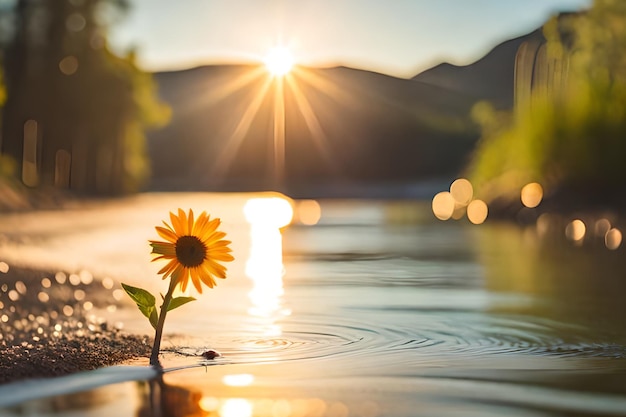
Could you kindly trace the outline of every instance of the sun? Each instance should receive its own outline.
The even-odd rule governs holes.
[[[289,49],[278,45],[270,50],[264,59],[264,62],[267,70],[274,76],[281,77],[287,75],[291,70],[294,64],[293,56]]]

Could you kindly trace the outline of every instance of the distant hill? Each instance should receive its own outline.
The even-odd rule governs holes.
[[[284,187],[295,193],[323,185],[413,182],[440,176],[452,176],[464,166],[479,134],[467,116],[476,99],[468,94],[418,80],[400,79],[376,73],[342,67],[323,69],[300,68],[292,73],[292,83],[284,82],[285,148],[285,166],[282,183],[276,184],[274,130],[276,110],[280,111],[276,97],[276,81],[270,83],[265,95],[260,94],[269,79],[262,68],[251,66],[219,65],[155,74],[162,99],[172,106],[173,117],[170,125],[149,135],[149,149],[153,163],[153,189],[202,190],[253,190]]]
[[[491,102],[498,108],[513,108],[513,89],[515,58],[518,49],[524,42],[543,40],[543,35],[540,28],[525,35],[500,43],[482,58],[471,64],[464,66],[458,66],[447,63],[443,63],[422,72],[415,76],[413,80],[426,83],[470,96],[478,100],[487,100]]]
[[[246,190],[279,189],[306,195],[307,191],[361,189],[366,185],[376,184],[390,190],[400,184],[423,182],[435,178],[451,178],[465,167],[479,134],[469,115],[473,104],[480,100],[489,100],[498,108],[512,108],[515,58],[518,49],[525,41],[542,41],[543,33],[539,30],[501,43],[480,59],[470,65],[460,66],[444,63],[422,72],[411,79],[402,79],[367,71],[343,67],[322,69],[298,68],[283,85],[284,107],[276,97],[277,81],[271,81],[263,68],[247,65],[218,65],[154,74],[162,99],[172,106],[173,116],[170,126],[149,135],[149,149],[153,165],[152,190]],[[283,140],[275,137],[277,116],[284,111],[284,168],[277,174],[275,155]]]

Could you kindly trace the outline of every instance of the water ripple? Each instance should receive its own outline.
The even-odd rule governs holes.
[[[396,325],[389,325],[389,319],[378,324],[372,320],[359,321],[346,317],[340,319],[321,316],[303,319],[291,319],[282,323],[282,333],[278,336],[244,335],[221,341],[218,348],[228,363],[251,363],[338,358],[343,360],[394,355],[403,360],[410,358],[412,362],[427,364],[447,360],[460,360],[487,359],[507,355],[523,355],[533,357],[572,358],[584,359],[597,358],[626,358],[626,347],[618,343],[610,343],[589,334],[587,329],[550,320],[538,318],[486,315],[473,312],[446,311],[444,315],[438,310],[416,318],[412,324],[406,321],[398,321]],[[182,354],[200,356],[205,348],[179,347],[175,351]]]

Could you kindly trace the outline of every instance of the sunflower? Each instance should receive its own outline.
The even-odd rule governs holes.
[[[180,207],[177,215],[170,212],[171,226],[163,221],[164,227],[156,227],[157,234],[166,241],[150,241],[153,254],[159,255],[153,261],[164,259],[169,261],[158,273],[163,274],[163,279],[171,276],[175,286],[179,284],[181,291],[185,291],[190,280],[199,293],[203,293],[201,283],[213,288],[216,284],[214,277],[226,279],[226,268],[218,262],[228,262],[234,260],[229,247],[230,241],[223,239],[227,234],[216,230],[222,221],[218,218],[210,219],[206,212],[202,212],[194,222],[194,212],[190,209],[187,215]]]

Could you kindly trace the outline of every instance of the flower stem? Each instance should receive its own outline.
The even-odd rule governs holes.
[[[169,305],[172,298],[173,293],[177,283],[171,278],[168,291],[164,297],[159,316],[157,324],[153,347],[150,359],[150,365],[155,366],[162,368],[158,358],[159,357],[161,340],[162,337],[164,324]]]

